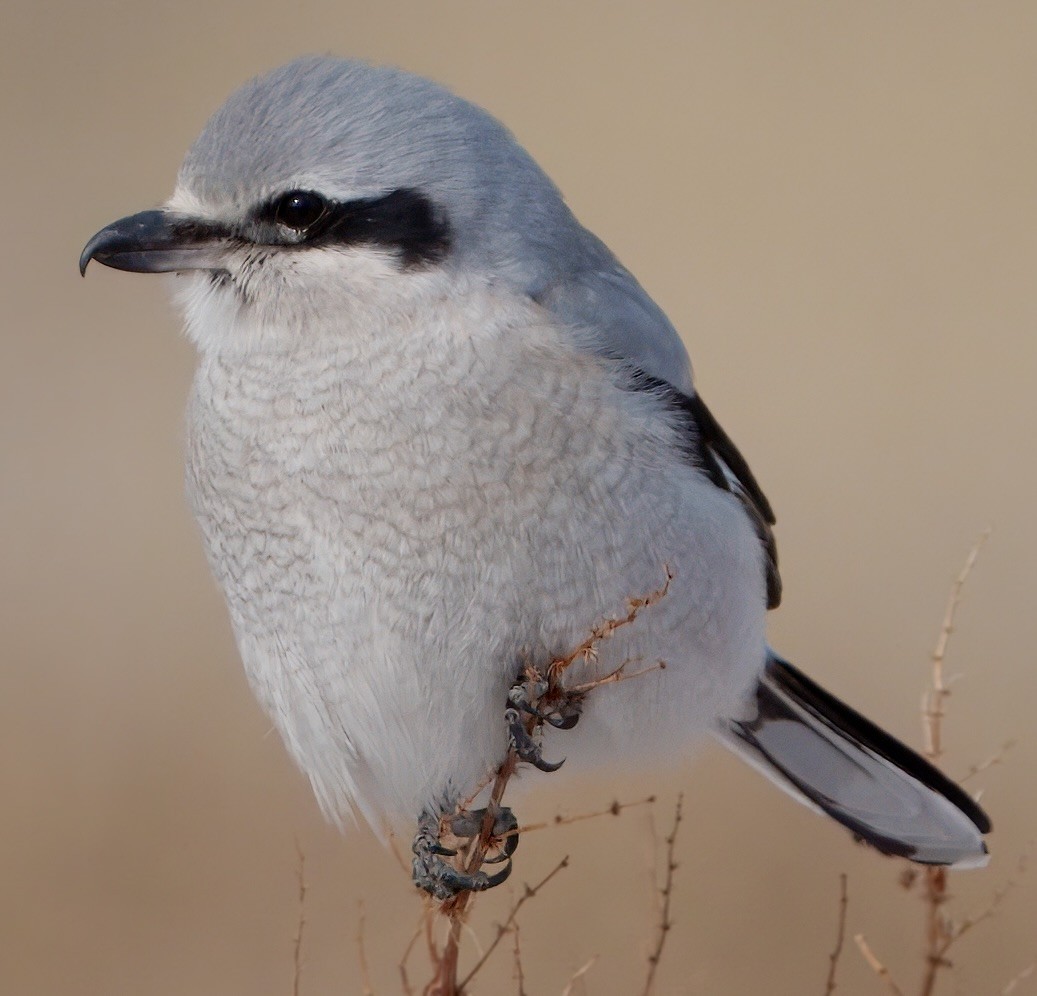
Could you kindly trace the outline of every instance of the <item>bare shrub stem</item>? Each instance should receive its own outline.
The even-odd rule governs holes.
[[[513,927],[519,910],[529,900],[535,897],[542,888],[562,870],[568,866],[569,857],[565,856],[543,879],[534,886],[526,885],[523,893],[515,903],[503,924],[497,925],[497,931],[496,935],[485,951],[470,971],[459,983],[459,990],[463,991],[465,987],[483,966],[496,948],[505,934]]]
[[[829,996],[837,989],[836,976],[837,966],[840,958],[844,941],[848,902],[847,875],[843,872],[840,876],[840,896],[837,933],[835,946],[829,957],[830,963],[824,992],[824,996]]]
[[[363,901],[358,902],[359,912],[358,926],[356,938],[363,996],[374,996],[371,983],[369,967],[366,956],[365,945],[365,930],[366,922]]]
[[[305,923],[305,901],[307,889],[304,872],[305,868],[305,857],[300,845],[296,840],[297,863],[298,907],[298,916],[297,929],[293,942],[293,973],[292,996],[300,996],[302,971],[302,949]]]
[[[956,613],[961,601],[964,586],[991,531],[989,527],[981,533],[970,552],[950,591],[943,621],[932,656],[932,685],[924,700],[923,719],[926,736],[926,756],[935,763],[942,757],[943,749],[941,724],[945,714],[945,704],[950,692],[944,673],[945,656],[954,627]]]
[[[1001,990],[1000,996],[1008,996],[1015,991],[1019,984],[1026,979],[1032,976],[1037,967],[1037,963],[1031,963],[1010,980]]]
[[[575,972],[572,976],[560,996],[569,996],[573,993],[576,982],[588,973],[598,959],[598,955],[594,955]]]
[[[903,992],[897,984],[889,970],[878,958],[871,949],[862,934],[858,934],[853,938],[862,955],[869,966],[882,981],[893,996],[904,996]]]
[[[649,965],[642,996],[650,996],[658,967],[668,935],[673,925],[670,913],[674,873],[678,866],[675,860],[675,845],[678,831],[682,818],[683,792],[677,798],[674,815],[674,820],[670,834],[665,838],[666,848],[666,867],[664,883],[660,891],[662,898],[662,907],[655,945],[648,959]]]
[[[591,663],[597,659],[598,645],[621,628],[634,622],[642,610],[654,604],[667,594],[673,577],[669,569],[665,567],[665,581],[661,588],[645,596],[628,599],[627,615],[616,618],[607,618],[593,627],[588,637],[569,655],[551,662],[544,675],[534,666],[527,666],[526,675],[532,682],[546,678],[547,690],[539,701],[530,704],[539,711],[565,695],[566,691],[586,694],[600,686],[634,678],[666,666],[662,661],[631,674],[624,674],[628,661],[603,677],[567,690],[561,685],[565,672],[577,661]],[[448,933],[442,952],[432,957],[436,973],[423,991],[424,996],[460,996],[464,987],[485,962],[484,956],[458,986],[457,978],[462,926],[474,894],[470,891],[464,891],[439,905],[438,912],[448,920]],[[519,758],[513,747],[493,777],[481,833],[471,841],[460,863],[466,874],[472,874],[480,869],[494,844],[493,831],[494,819],[508,783],[518,767]],[[534,713],[526,718],[526,732],[532,735],[541,721]],[[458,808],[466,809],[484,788],[485,784]]]
[[[524,974],[522,960],[520,940],[520,931],[519,924],[515,921],[512,928],[513,936],[513,947],[514,973],[518,987],[518,991],[517,996],[527,996],[524,987]]]
[[[942,722],[946,715],[946,701],[951,693],[945,675],[945,659],[965,584],[990,533],[988,528],[977,539],[950,591],[943,621],[932,655],[931,687],[923,699],[923,722],[926,738],[926,757],[937,765],[944,752]],[[946,954],[960,934],[943,910],[948,898],[948,869],[942,866],[927,866],[923,873],[926,914],[925,931],[926,941],[925,964],[919,996],[932,996],[940,970],[951,965]]]

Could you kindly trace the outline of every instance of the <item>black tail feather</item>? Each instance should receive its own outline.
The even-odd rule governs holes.
[[[730,729],[736,739],[730,744],[774,780],[812,806],[824,812],[883,853],[905,857],[921,863],[976,865],[985,861],[986,849],[981,837],[991,831],[990,819],[970,796],[925,759],[814,682],[788,662],[772,654],[756,689],[756,715],[748,720],[731,722]]]

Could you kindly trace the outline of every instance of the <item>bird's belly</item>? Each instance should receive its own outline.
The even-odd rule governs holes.
[[[503,711],[508,688],[525,662],[542,664],[576,647],[603,618],[626,615],[627,600],[659,589],[671,571],[670,592],[602,645],[592,667],[600,674],[634,659],[638,667],[664,660],[668,668],[595,692],[582,721],[559,748],[577,768],[588,756],[627,756],[634,745],[667,750],[736,705],[762,660],[762,566],[754,534],[735,502],[665,450],[645,445],[600,384],[566,383],[557,370],[543,371],[526,383],[500,383],[491,400],[424,397],[386,411],[327,401],[305,416],[274,398],[248,433],[211,397],[196,389],[190,419],[188,484],[215,574],[223,587],[249,680],[333,819],[356,807],[376,825],[467,791],[501,761],[507,745]],[[280,406],[292,417],[271,419]]]

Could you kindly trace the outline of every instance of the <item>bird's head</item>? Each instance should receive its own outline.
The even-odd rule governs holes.
[[[328,57],[305,57],[246,83],[214,114],[182,163],[175,192],[163,207],[127,217],[99,231],[86,245],[79,264],[83,273],[91,259],[115,268],[139,272],[175,272],[185,276],[178,296],[186,311],[188,332],[201,348],[246,348],[246,341],[286,341],[319,323],[342,325],[343,309],[358,309],[373,321],[385,321],[385,310],[442,291],[444,280],[483,280],[507,284],[532,294],[552,281],[585,236],[550,181],[496,119],[437,85],[403,71]]]

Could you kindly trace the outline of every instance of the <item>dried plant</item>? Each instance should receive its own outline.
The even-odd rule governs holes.
[[[638,677],[666,667],[663,661],[635,670],[630,670],[631,661],[625,661],[605,676],[568,687],[563,681],[567,671],[577,662],[591,664],[597,660],[599,645],[624,627],[633,623],[642,611],[667,596],[673,573],[666,567],[664,584],[646,596],[629,598],[626,616],[605,619],[593,627],[588,637],[569,654],[554,660],[543,670],[533,665],[524,667],[524,678],[532,688],[542,683],[545,690],[530,704],[532,708],[524,721],[527,734],[534,735],[543,722],[538,715],[548,714],[564,700],[583,699],[600,688]],[[471,971],[459,982],[459,957],[463,927],[475,895],[472,891],[463,891],[436,906],[435,913],[448,921],[447,937],[442,949],[433,953],[434,975],[423,991],[424,996],[460,996],[500,941],[507,928],[499,929],[497,937]],[[493,837],[494,813],[499,810],[508,783],[522,762],[513,746],[493,777],[481,832],[460,850],[455,860],[458,870],[471,874],[479,869],[492,849],[500,846],[500,840]],[[527,891],[516,905],[509,923],[520,906],[568,862],[566,858],[536,887]],[[485,788],[485,783],[458,806],[455,813],[465,813]],[[446,814],[442,829],[448,831],[451,814]],[[609,811],[618,812],[618,802]]]
[[[662,885],[658,890],[661,900],[659,921],[655,944],[648,958],[649,965],[642,996],[650,996],[653,989],[656,974],[662,955],[665,944],[673,925],[671,917],[671,903],[674,880],[674,874],[678,867],[675,857],[675,848],[677,835],[682,818],[683,794],[679,794],[677,799],[671,833],[665,838],[666,850],[665,856],[666,866]]]
[[[948,890],[949,868],[929,865],[920,871],[914,866],[906,867],[899,880],[906,889],[920,883],[925,911],[925,942],[924,965],[918,991],[919,996],[933,996],[941,973],[953,967],[949,956],[953,946],[977,925],[993,916],[1008,895],[1015,889],[1026,866],[1025,856],[1020,859],[1016,874],[995,891],[988,903],[976,912],[957,920],[947,911],[951,896]],[[922,698],[922,715],[925,738],[925,756],[936,765],[945,753],[943,723],[951,690],[945,671],[946,655],[966,582],[990,533],[988,528],[977,539],[951,589],[944,617],[932,656],[931,685]],[[863,936],[859,934],[854,937],[863,957],[890,993],[904,995],[888,968],[874,953]],[[1014,744],[1010,739],[994,754],[983,762],[971,766],[961,782],[1001,762]],[[1000,990],[1010,992],[1034,971],[1031,964]]]
[[[843,947],[845,936],[845,930],[848,904],[847,875],[843,872],[840,876],[840,898],[835,947],[829,956],[830,964],[825,987],[824,996],[829,996],[837,989],[836,978],[836,971]]]
[[[307,888],[305,878],[305,856],[297,840],[296,844],[297,864],[297,887],[298,915],[297,928],[293,943],[293,971],[292,996],[300,996],[301,992],[302,964],[302,949],[305,925],[305,903]]]

